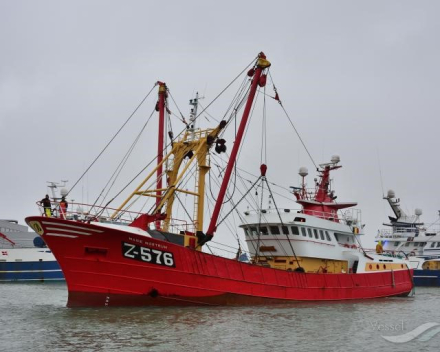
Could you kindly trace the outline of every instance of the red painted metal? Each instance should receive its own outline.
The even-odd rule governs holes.
[[[337,166],[329,167],[331,166],[326,166],[322,172],[321,181],[318,186],[318,189],[316,194],[315,199],[318,202],[333,202],[333,200],[330,196],[328,192],[330,183],[330,171],[333,170],[340,168],[342,166]]]
[[[265,87],[266,85],[267,80],[267,76],[266,75],[262,75],[259,80],[259,86],[261,87]]]
[[[357,205],[355,202],[337,203],[335,201],[336,198],[332,192],[330,192],[330,172],[340,168],[343,166],[331,165],[326,165],[323,170],[317,170],[320,174],[320,180],[316,187],[314,195],[310,196],[304,187],[304,183],[302,189],[294,192],[297,199],[297,203],[301,204],[303,207],[302,213],[334,221],[335,222],[339,222],[337,211],[339,210]]]
[[[164,138],[164,118],[166,98],[166,84],[162,82],[158,82],[159,88],[159,102],[158,100],[159,108],[159,118],[158,141],[157,163],[158,165],[163,161]],[[162,192],[158,190],[162,189],[162,181],[163,175],[162,177],[163,168],[161,164],[157,170],[157,182],[156,203],[157,208],[161,202]],[[160,221],[156,221],[156,228],[160,228]]]
[[[14,242],[7,237],[7,236],[0,232],[0,237],[4,239],[10,243],[14,246],[15,246],[15,242]]]
[[[248,73],[249,77],[253,73],[253,78],[249,94],[237,134],[224,176],[216,203],[213,211],[208,229],[206,233],[208,238],[213,236],[217,226],[217,222],[229,182],[230,178],[236,159],[237,154],[242,140],[247,123],[249,115],[262,72],[264,68],[257,66],[254,73],[251,69]],[[259,58],[266,58],[264,54],[260,52]]]
[[[32,221],[40,224],[44,232],[42,237],[53,252],[61,267],[66,279],[69,293],[67,306],[71,307],[88,306],[152,306],[221,305],[249,305],[275,303],[285,303],[289,301],[311,301],[350,300],[408,295],[412,288],[412,271],[406,269],[389,272],[380,272],[351,274],[301,273],[263,267],[201,252],[171,243],[112,228],[61,219],[37,216],[25,219],[28,224]],[[134,260],[124,256],[121,246],[122,242],[172,253],[174,258],[174,266],[170,267]]]

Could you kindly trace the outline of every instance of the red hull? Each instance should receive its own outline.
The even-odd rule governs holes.
[[[38,222],[42,228],[42,236],[58,261],[64,273],[68,287],[69,294],[67,306],[71,307],[88,306],[127,306],[242,305],[281,303],[288,301],[315,301],[369,299],[373,298],[408,295],[412,289],[412,272],[407,270],[377,273],[345,274],[319,274],[290,272],[257,266],[196,251],[170,243],[129,233],[115,229],[107,229],[97,226],[54,218],[36,217],[28,217],[26,222]]]

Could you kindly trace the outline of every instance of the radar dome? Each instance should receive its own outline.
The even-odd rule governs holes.
[[[65,188],[62,188],[60,191],[61,196],[63,197],[67,196],[68,192],[69,191]]]
[[[395,198],[395,192],[392,190],[388,190],[387,195],[388,198]]]
[[[333,155],[331,159],[331,162],[334,164],[336,164],[340,162],[340,157],[337,155]]]
[[[308,169],[305,167],[301,167],[299,170],[299,175],[303,177],[307,176],[308,174]]]
[[[422,209],[418,208],[416,208],[415,211],[415,215],[418,216],[422,215]]]

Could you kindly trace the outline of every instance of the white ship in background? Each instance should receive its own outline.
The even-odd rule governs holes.
[[[414,270],[414,282],[416,286],[440,286],[440,237],[439,222],[440,218],[432,224],[428,225],[420,220],[422,213],[422,209],[415,209],[414,215],[407,215],[400,205],[400,199],[396,198],[394,190],[389,190],[386,197],[383,198],[387,200],[395,216],[389,216],[390,223],[384,223],[387,228],[380,230],[376,238],[376,242],[382,242],[383,252],[395,255],[402,255],[407,256]]]
[[[21,281],[43,281],[64,280],[64,276],[61,269],[52,252],[46,245],[40,236],[39,236],[27,226],[19,224],[17,220],[0,219],[0,282]],[[49,186],[52,196],[51,202],[53,207],[53,213],[57,215],[57,205],[61,198],[56,196],[57,187],[65,187],[65,180],[62,185],[54,182],[49,182]],[[66,192],[61,189],[61,196]]]
[[[63,274],[51,250],[47,248],[43,240],[33,231],[29,231],[28,226],[18,224],[17,220],[0,220],[0,282],[19,281],[35,281],[64,280]]]

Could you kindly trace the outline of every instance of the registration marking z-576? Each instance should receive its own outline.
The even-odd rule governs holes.
[[[175,267],[173,253],[147,247],[145,247],[130,243],[122,242],[122,253],[124,257],[153,264],[161,265],[169,267]]]

